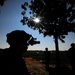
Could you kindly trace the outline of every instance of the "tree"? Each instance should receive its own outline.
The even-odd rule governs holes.
[[[4,5],[4,1],[6,0],[0,0],[0,6],[3,6]]]
[[[5,0],[0,0],[0,6],[2,7],[4,5],[4,1],[7,1]]]
[[[26,2],[21,6],[24,10],[21,14],[23,15],[23,19],[21,19],[21,21],[23,24],[24,25],[29,25],[27,26],[35,30],[37,29],[39,32],[39,33],[43,33],[44,37],[48,36],[46,35],[50,36],[54,36],[53,37],[55,40],[56,56],[56,65],[59,66],[60,66],[59,50],[58,40],[59,40],[63,43],[65,42],[64,39],[66,35],[68,35],[69,32],[74,32],[75,34],[75,24],[74,26],[75,22],[74,24],[75,14],[75,1],[73,0],[31,0],[31,1],[30,3]],[[41,20],[40,21],[39,23],[35,23],[34,20],[35,17],[37,17]],[[30,8],[29,14],[30,12],[30,17],[26,16],[26,12],[28,8],[29,9]]]

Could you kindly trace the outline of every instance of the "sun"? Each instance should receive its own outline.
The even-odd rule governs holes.
[[[34,22],[39,23],[40,21],[40,19],[38,18],[36,18],[35,17]]]

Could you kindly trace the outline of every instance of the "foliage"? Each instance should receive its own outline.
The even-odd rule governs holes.
[[[5,0],[0,0],[0,6],[3,6],[4,5],[4,1],[7,1]]]
[[[75,34],[75,24],[74,26],[75,22],[74,24],[75,16],[75,1],[73,0],[31,0],[31,3],[26,2],[21,6],[24,11],[21,13],[23,15],[23,19],[21,19],[21,21],[23,24],[24,25],[29,25],[27,26],[35,30],[36,29],[38,29],[39,33],[43,33],[44,35],[44,37],[48,35],[49,36],[53,36],[55,38],[56,35],[58,38],[59,39],[63,42],[64,42],[65,35],[68,35],[68,32],[74,32]],[[38,17],[41,21],[38,23],[36,23],[32,20],[36,17]],[[26,12],[28,8],[30,16],[31,17],[28,17],[29,15],[27,17]],[[30,7],[30,11],[29,9]]]

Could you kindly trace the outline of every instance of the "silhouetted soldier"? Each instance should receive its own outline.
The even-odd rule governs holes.
[[[72,68],[72,71],[75,75],[74,71],[75,73],[75,44],[73,43],[71,43],[71,47],[68,51],[68,57],[70,60]]]
[[[49,63],[50,59],[50,51],[49,53],[48,48],[45,48],[44,54],[45,58],[45,65],[47,70],[49,70],[49,65],[50,61]]]
[[[31,45],[36,44],[36,41],[33,40],[35,39],[31,40],[33,37],[29,34],[28,34],[25,32],[21,30],[16,30],[14,31],[13,31],[7,34],[7,41],[10,46],[9,48],[4,49],[3,55],[2,56],[0,60],[0,72],[1,74],[0,75],[30,75],[30,73],[29,73],[25,64],[25,62],[22,58],[22,53],[26,52],[29,45],[31,42]],[[30,43],[27,42],[31,41],[30,42]]]

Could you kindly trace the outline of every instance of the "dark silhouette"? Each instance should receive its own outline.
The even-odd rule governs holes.
[[[0,6],[1,8],[4,4],[6,0],[0,0]],[[1,13],[1,9],[0,11]]]
[[[46,71],[47,70],[49,70],[50,58],[50,51],[49,53],[48,48],[45,48],[44,54],[45,60]]]
[[[25,31],[21,30],[16,30],[14,31],[13,31],[9,33],[5,36],[7,36],[7,43],[11,46],[8,48],[4,49],[0,59],[0,75],[6,75],[4,74],[9,75],[30,75],[30,74],[27,69],[25,62],[22,57],[22,54],[27,51],[28,46],[31,45],[37,44],[37,40],[36,42],[33,37],[31,35],[26,33]],[[33,38],[33,41],[32,39]]]
[[[0,0],[0,6],[3,6],[4,5],[4,1],[7,1],[5,0]]]
[[[75,43],[71,43],[71,48],[69,48],[68,53],[68,57],[70,60],[71,65],[72,67],[72,71],[74,75],[75,75]]]

